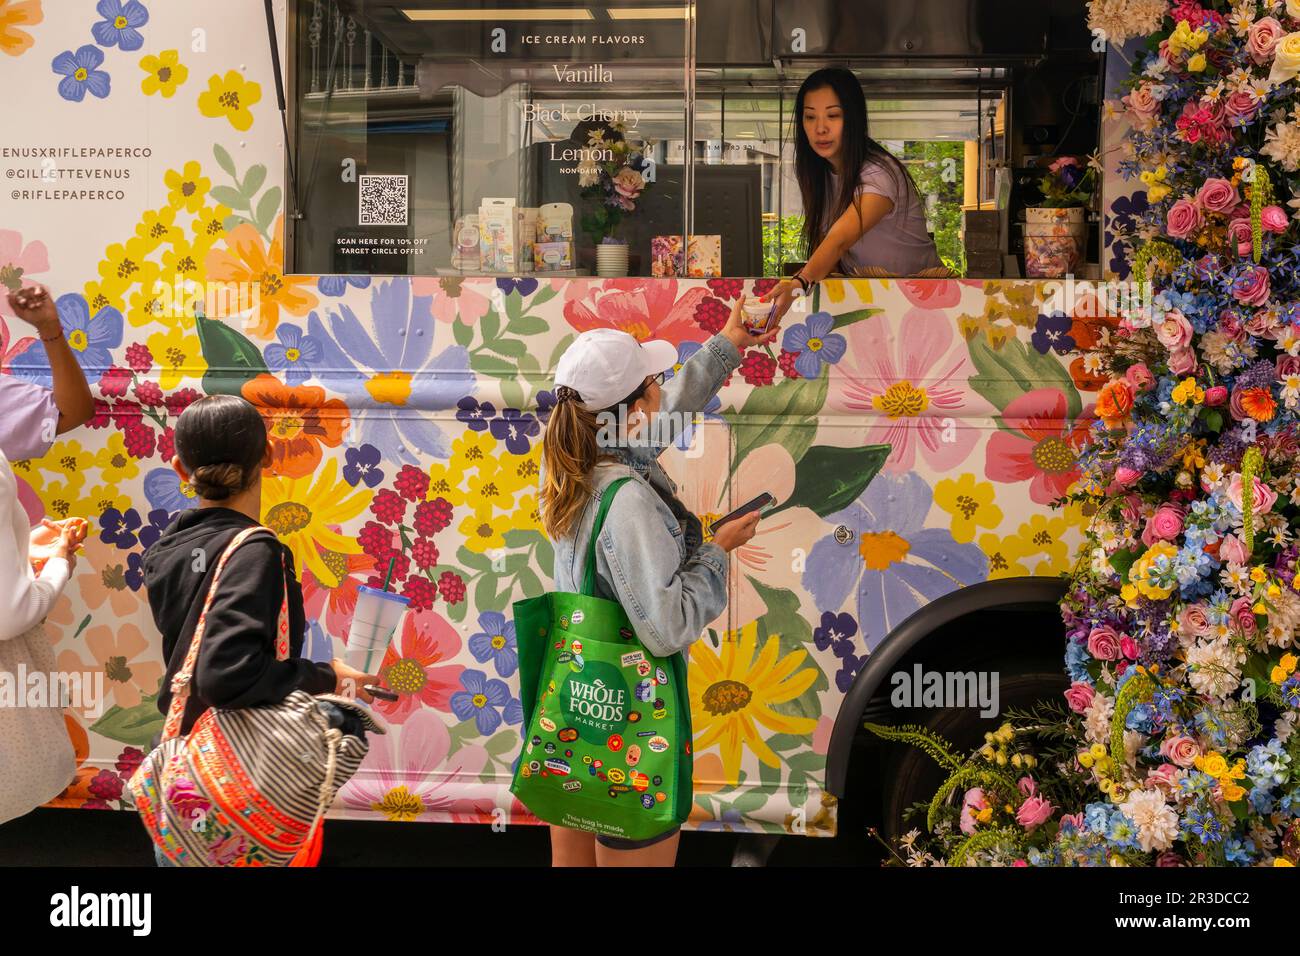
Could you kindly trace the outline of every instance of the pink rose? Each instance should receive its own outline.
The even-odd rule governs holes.
[[[1243,565],[1248,561],[1250,556],[1242,540],[1234,534],[1229,533],[1224,536],[1220,543],[1218,552],[1220,560],[1232,564]]]
[[[1123,500],[1121,507],[1121,514],[1124,520],[1130,524],[1136,524],[1141,517],[1142,509],[1142,503],[1140,498],[1134,494],[1128,494]]]
[[[1257,515],[1269,512],[1278,499],[1277,493],[1257,477],[1252,478],[1254,511]],[[1229,483],[1227,493],[1229,499],[1238,509],[1242,509],[1242,499],[1243,485],[1241,473],[1237,472],[1232,477]]]
[[[1237,301],[1247,305],[1258,306],[1263,304],[1268,298],[1270,291],[1269,271],[1265,266],[1254,266],[1249,276],[1243,281],[1233,283],[1233,296]]]
[[[1213,386],[1205,390],[1205,403],[1207,406],[1214,407],[1223,405],[1228,400],[1228,391],[1227,386]]]
[[[1077,812],[1079,813],[1063,815],[1061,819],[1061,824],[1064,825],[1068,822],[1072,826],[1075,831],[1081,831],[1084,827],[1084,816],[1083,812]]]
[[[1237,251],[1239,256],[1248,256],[1252,254],[1253,244],[1252,228],[1248,219],[1240,218],[1233,218],[1228,225],[1228,237],[1230,242],[1235,242]]]
[[[1276,313],[1269,309],[1262,309],[1251,314],[1244,324],[1245,331],[1249,334],[1258,337],[1267,337],[1277,326],[1278,319]]]
[[[1183,735],[1165,739],[1160,745],[1160,754],[1168,760],[1179,767],[1186,768],[1193,766],[1196,758],[1201,755],[1201,748],[1193,738]]]
[[[1279,234],[1285,232],[1289,225],[1289,218],[1286,212],[1280,207],[1276,205],[1265,206],[1261,211],[1261,226],[1266,231]]]
[[[1225,310],[1219,314],[1218,324],[1220,331],[1227,337],[1231,339],[1239,339],[1244,337],[1244,328],[1240,316],[1233,311]]]
[[[1114,481],[1122,487],[1128,487],[1136,483],[1141,476],[1141,472],[1128,466],[1121,466],[1116,469],[1114,476]]]
[[[1257,631],[1257,623],[1253,612],[1251,599],[1243,596],[1235,600],[1229,608],[1229,617],[1235,623],[1242,634],[1247,637],[1253,637]]]
[[[1288,375],[1300,373],[1300,356],[1293,356],[1288,354],[1278,355],[1276,362],[1277,374],[1279,379]]]
[[[1156,118],[1160,111],[1161,104],[1152,91],[1150,84],[1144,84],[1123,97],[1122,101],[1130,113],[1135,115],[1142,125],[1150,125]]]
[[[1159,767],[1149,772],[1145,782],[1146,788],[1156,788],[1160,790],[1167,796],[1176,790],[1183,772],[1172,763],[1164,763]]]
[[[1185,865],[1181,856],[1175,850],[1165,850],[1158,854],[1155,862],[1155,866],[1165,868],[1181,867]]]
[[[1155,377],[1144,363],[1138,363],[1128,368],[1125,372],[1125,379],[1135,392],[1146,392],[1155,387]]]
[[[1196,194],[1197,201],[1204,210],[1215,213],[1227,213],[1241,201],[1236,188],[1227,180],[1220,178],[1210,178],[1205,181]]]
[[[987,808],[988,804],[982,788],[972,788],[965,793],[963,800],[963,804],[960,816],[959,826],[962,832],[969,835],[974,832],[976,825],[975,814]]]
[[[1120,645],[1121,652],[1126,659],[1133,660],[1137,660],[1140,653],[1137,644],[1130,636],[1126,635],[1121,638]]]
[[[1170,309],[1155,327],[1157,337],[1161,344],[1171,350],[1180,349],[1188,347],[1192,339],[1193,329],[1189,320],[1178,309]]]
[[[1040,825],[1050,819],[1054,807],[1048,800],[1039,796],[1032,796],[1025,799],[1017,811],[1016,820],[1023,827],[1028,830]]]
[[[1021,794],[1025,796],[1033,796],[1036,792],[1036,786],[1033,780],[1030,776],[1026,775],[1020,778],[1017,782],[1017,787]]]
[[[1095,696],[1095,689],[1085,682],[1075,681],[1065,693],[1067,704],[1074,713],[1084,714]]]
[[[1013,861],[1011,865],[1013,867],[1028,867],[1028,863],[1023,859],[1018,859]]]
[[[1119,635],[1110,625],[1103,625],[1091,630],[1087,642],[1087,649],[1094,658],[1101,660],[1115,660],[1119,655]]]
[[[1195,203],[1185,198],[1181,198],[1170,208],[1167,214],[1167,230],[1170,235],[1176,238],[1184,238],[1201,227],[1202,222],[1200,209]]]
[[[1142,534],[1143,543],[1149,547],[1157,541],[1172,541],[1182,532],[1185,512],[1180,506],[1169,504],[1165,504],[1160,506],[1147,522]]]
[[[1256,64],[1263,65],[1272,61],[1275,47],[1286,32],[1276,18],[1269,16],[1256,21],[1249,29],[1247,36],[1247,47],[1249,54]]]
[[[1258,108],[1258,102],[1249,92],[1239,91],[1229,95],[1226,99],[1225,106],[1225,111],[1233,125],[1243,125],[1249,122],[1254,115]]]
[[[1184,632],[1197,637],[1207,636],[1210,632],[1211,626],[1207,615],[1202,605],[1190,605],[1183,608],[1178,617],[1180,629]]]
[[[1168,362],[1171,373],[1180,376],[1190,375],[1195,371],[1197,363],[1195,352],[1188,347],[1171,352]]]

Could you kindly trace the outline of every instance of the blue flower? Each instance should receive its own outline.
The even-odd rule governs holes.
[[[874,649],[895,627],[915,611],[947,592],[987,579],[988,559],[977,545],[956,543],[949,529],[924,526],[934,495],[925,480],[914,472],[899,475],[879,474],[852,504],[825,517],[830,526],[844,525],[855,534],[853,540],[863,560],[845,560],[845,547],[830,533],[815,543],[808,556],[802,581],[820,608],[840,608],[850,596],[855,599],[858,620],[866,650]]]
[[[1076,346],[1075,339],[1069,334],[1074,320],[1062,312],[1055,312],[1051,314],[1039,314],[1037,321],[1035,331],[1031,337],[1031,343],[1039,353],[1045,355],[1054,350],[1062,356],[1074,350]]]
[[[518,658],[515,625],[499,612],[489,611],[479,615],[478,622],[482,631],[471,636],[468,642],[469,651],[480,664],[492,660],[500,677],[510,677],[518,669]]]
[[[313,621],[307,629],[301,654],[302,658],[320,663],[328,664],[335,656],[332,638],[323,629],[318,621]]]
[[[834,317],[828,312],[818,312],[813,314],[803,323],[787,328],[783,335],[781,348],[797,355],[794,364],[795,371],[803,378],[814,379],[820,376],[823,365],[836,364],[846,352],[847,344],[843,336],[832,331],[834,324]]]
[[[471,396],[467,396],[460,399],[457,403],[458,410],[456,414],[457,420],[468,426],[471,430],[480,432],[488,430],[490,421],[496,415],[496,408],[492,403],[485,401],[481,403]]]
[[[172,519],[172,515],[166,509],[156,509],[149,512],[148,517],[148,524],[140,528],[138,535],[141,544],[146,549],[152,546],[161,536]]]
[[[140,515],[134,508],[128,509],[124,514],[114,507],[104,510],[100,518],[101,532],[101,541],[115,546],[125,551],[135,547],[138,539],[136,532],[140,529],[142,522]]]
[[[530,438],[539,435],[541,430],[539,421],[531,414],[514,408],[504,408],[499,417],[493,419],[490,424],[490,432],[497,440],[505,443],[507,449],[511,454],[526,455],[530,448]]]
[[[847,693],[851,688],[862,666],[867,660],[866,656],[860,656],[850,653],[842,658],[840,667],[836,674],[836,687],[842,693]]]
[[[725,808],[718,818],[702,821],[696,826],[699,831],[735,832],[749,832],[749,828],[744,824],[743,816],[740,811],[733,808]]]
[[[821,651],[832,648],[836,657],[843,658],[851,655],[854,649],[852,638],[858,633],[858,624],[850,614],[827,611],[822,613],[820,626],[813,630],[814,646]]]
[[[197,504],[197,499],[192,493],[187,495],[182,488],[179,477],[173,469],[165,467],[151,469],[142,480],[145,496],[152,510],[159,509],[164,510],[171,514],[194,508]]]
[[[118,46],[124,51],[135,51],[143,46],[143,37],[137,28],[147,24],[149,17],[147,9],[137,0],[129,0],[124,4],[119,0],[100,0],[96,7],[97,11],[104,19],[92,25],[92,34],[98,44],[105,47]]]
[[[133,551],[128,554],[127,567],[124,576],[125,582],[132,591],[138,591],[143,585],[143,553]]]
[[[367,275],[337,275],[333,276],[323,276],[318,281],[317,288],[321,294],[332,297],[340,297],[345,294],[349,286],[359,289],[368,288],[371,282],[371,277]]]
[[[550,415],[556,404],[556,398],[554,393],[550,391],[544,390],[537,393],[536,399],[537,407],[537,418],[545,425],[548,421]]]
[[[372,445],[363,444],[358,447],[348,447],[345,451],[345,464],[343,470],[344,480],[354,487],[363,481],[368,488],[374,488],[384,480],[384,472],[378,467],[381,459],[380,451]]]
[[[507,296],[511,291],[518,291],[521,297],[530,295],[537,290],[539,284],[536,278],[500,278],[496,280],[497,287]]]
[[[308,333],[321,344],[324,365],[316,375],[329,390],[343,396],[352,409],[376,409],[375,413],[361,416],[356,440],[376,446],[384,459],[420,466],[423,457],[451,458],[451,443],[433,413],[454,407],[459,399],[476,391],[477,383],[465,347],[451,346],[434,356],[434,322],[431,296],[413,296],[409,278],[398,278],[370,287],[373,334],[348,306],[340,304],[337,311],[329,311],[329,330],[314,313],[309,318]]]
[[[313,375],[312,366],[321,360],[322,350],[319,342],[294,325],[282,323],[277,328],[278,342],[269,344],[263,349],[268,368],[283,373],[288,386],[297,386]]]
[[[104,307],[92,317],[84,296],[70,292],[56,299],[56,307],[64,334],[82,369],[90,381],[97,381],[113,364],[110,350],[119,347],[123,340],[124,322],[121,314],[116,308]],[[52,378],[45,350],[30,348],[12,360],[11,367],[15,375],[46,387],[52,387]]]
[[[1212,810],[1202,810],[1192,809],[1187,812],[1184,836],[1194,836],[1199,838],[1202,844],[1209,844],[1223,840],[1223,823]]]
[[[74,54],[70,51],[63,51],[52,60],[52,70],[63,77],[58,86],[58,92],[64,99],[74,102],[82,102],[88,89],[97,98],[106,98],[110,92],[110,78],[108,73],[97,69],[104,59],[103,52],[93,45],[84,45]]]
[[[511,698],[508,686],[503,680],[490,679],[481,671],[466,669],[461,676],[461,684],[464,689],[453,694],[450,700],[450,707],[457,718],[463,721],[473,718],[480,734],[485,736],[493,734],[504,719],[507,724],[522,723],[522,706],[519,701]]]

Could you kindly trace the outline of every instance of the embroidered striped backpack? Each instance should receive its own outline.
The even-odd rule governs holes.
[[[237,548],[255,534],[273,531],[261,526],[238,533],[221,556],[183,664],[172,683],[173,693],[160,744],[148,755],[127,784],[152,841],[174,865],[195,867],[311,865],[296,862],[318,845],[318,826],[338,791],[357,770],[368,750],[368,742],[332,726],[319,702],[326,701],[358,715],[368,731],[384,733],[386,729],[357,701],[335,694],[312,695],[296,690],[278,704],[234,710],[211,708],[201,714],[186,737],[178,735],[209,611],[227,561]],[[277,660],[288,659],[288,583],[280,609],[275,646]]]

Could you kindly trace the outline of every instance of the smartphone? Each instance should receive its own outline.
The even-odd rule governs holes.
[[[367,693],[376,698],[391,702],[396,702],[399,698],[398,694],[390,690],[374,684],[366,684],[363,688]]]
[[[775,501],[774,497],[769,493],[765,492],[713,522],[709,528],[710,535],[716,534],[717,529],[724,524],[755,511],[763,510]]]

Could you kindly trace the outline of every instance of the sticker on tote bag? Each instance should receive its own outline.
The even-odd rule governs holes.
[[[585,613],[580,609],[572,611],[571,618],[572,624],[576,625],[581,623],[585,618]]]
[[[620,660],[622,667],[631,667],[640,663],[644,660],[644,653],[640,651],[634,651],[622,655]]]
[[[650,750],[656,753],[661,753],[666,751],[669,747],[669,743],[665,737],[661,736],[654,736],[646,743]]]

